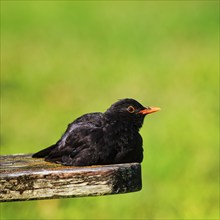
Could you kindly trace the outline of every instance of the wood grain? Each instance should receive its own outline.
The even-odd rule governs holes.
[[[16,155],[12,155],[0,156],[0,201],[3,202],[28,200],[62,198],[88,196],[95,196],[115,194],[133,192],[141,190],[142,185],[141,182],[141,167],[139,163],[120,164],[96,166],[79,167],[69,166],[63,166],[59,164],[46,162],[42,159],[32,158],[30,154],[18,154]]]

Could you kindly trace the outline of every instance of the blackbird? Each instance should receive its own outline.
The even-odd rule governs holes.
[[[65,132],[59,140],[53,145],[34,154],[32,157],[37,158],[44,158],[48,161],[70,166],[80,166],[99,165],[136,162],[141,163],[143,159],[142,137],[139,133],[140,128],[141,128],[146,115],[160,110],[160,108],[154,107],[145,107],[135,100],[126,98],[118,101],[111,105],[109,109],[103,113],[98,112],[86,114],[78,118],[69,124]]]

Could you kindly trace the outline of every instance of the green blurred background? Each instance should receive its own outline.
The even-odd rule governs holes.
[[[144,141],[144,161],[142,165],[143,188],[140,192],[120,195],[97,197],[23,202],[16,202],[1,204],[1,219],[219,219],[219,161],[218,122],[219,118],[218,107],[219,39],[219,1],[92,1],[1,1],[1,90],[1,154],[26,153],[35,152],[55,142],[66,128],[67,124],[84,113],[96,111],[103,111],[119,98],[133,97],[145,105],[153,105],[161,107],[162,111],[147,117],[141,131]]]

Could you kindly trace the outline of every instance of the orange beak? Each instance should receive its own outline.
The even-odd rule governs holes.
[[[156,107],[148,107],[144,109],[140,111],[139,110],[139,114],[144,114],[142,115],[150,114],[156,112],[160,110],[160,108]]]

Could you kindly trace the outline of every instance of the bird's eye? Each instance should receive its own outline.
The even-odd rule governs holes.
[[[130,113],[134,113],[135,112],[135,108],[133,106],[129,106],[127,109],[128,112]]]

